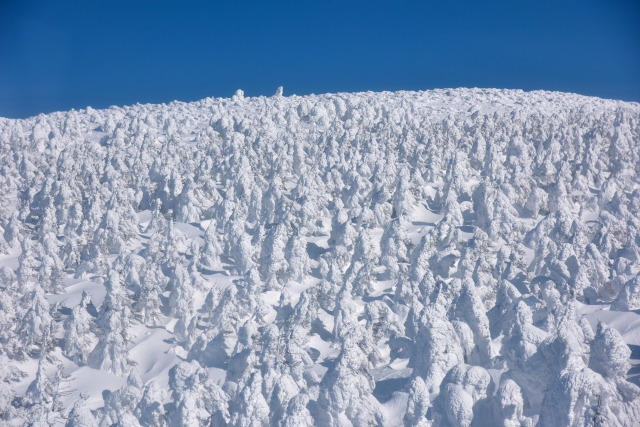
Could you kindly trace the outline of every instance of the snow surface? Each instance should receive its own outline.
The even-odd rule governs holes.
[[[281,87],[273,97],[245,98],[240,90],[233,98],[62,112],[19,120],[0,120],[0,425],[135,426],[365,426],[640,426],[640,105],[560,93],[469,89],[283,97]]]

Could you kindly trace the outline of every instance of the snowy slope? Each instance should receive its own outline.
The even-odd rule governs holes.
[[[635,426],[640,417],[640,105],[560,93],[459,89],[411,92],[244,98],[241,90],[231,99],[64,112],[17,120],[0,120],[0,425],[129,426],[365,426]]]

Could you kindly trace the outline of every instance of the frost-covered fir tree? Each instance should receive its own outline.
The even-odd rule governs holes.
[[[288,232],[287,228],[284,224],[280,223],[272,227],[267,234],[264,240],[260,256],[260,272],[266,284],[267,289],[272,290],[279,289],[282,285],[286,272],[289,268],[286,258],[285,251],[288,239]]]
[[[129,373],[133,362],[129,359],[127,346],[131,339],[129,328],[132,314],[127,300],[126,291],[122,288],[120,276],[115,270],[111,270],[105,283],[107,294],[101,306],[97,322],[101,329],[98,343],[90,353],[88,359],[88,366],[97,369],[101,369],[119,376],[124,376]]]
[[[174,401],[174,409],[168,414],[171,425],[184,426],[205,425],[215,422],[217,426],[220,421],[224,423],[228,422],[227,397],[225,393],[218,385],[207,379],[207,372],[194,360],[192,363],[182,362],[174,366],[169,373],[169,383]]]
[[[62,366],[58,366],[56,373],[52,381],[49,379],[46,373],[47,365],[43,358],[38,365],[38,369],[34,380],[28,387],[23,400],[25,408],[23,415],[29,425],[40,426],[45,426],[54,425],[62,421],[62,413],[64,410],[62,399],[69,392],[66,386],[67,376],[64,374]]]
[[[80,303],[72,309],[71,313],[64,322],[64,343],[63,354],[71,359],[77,364],[86,364],[92,349],[91,328],[93,320],[86,308],[90,302],[90,298],[88,294],[83,291]]]
[[[26,307],[26,311],[19,322],[17,328],[17,333],[20,338],[20,343],[26,352],[32,353],[34,352],[45,353],[49,351],[54,337],[55,324],[50,312],[50,306],[45,297],[43,290],[39,286],[32,290],[23,297],[22,305]]]
[[[134,411],[134,415],[138,418],[141,426],[146,427],[157,426],[162,427],[166,425],[166,415],[164,407],[162,403],[166,398],[166,391],[158,385],[156,381],[152,381],[144,387],[142,395]]]
[[[202,251],[200,261],[202,265],[209,268],[216,268],[220,262],[219,256],[221,255],[222,251],[218,238],[216,235],[217,223],[214,218],[209,224],[204,235],[204,246],[202,247]]]
[[[171,310],[170,314],[178,319],[174,328],[174,332],[180,341],[185,339],[188,326],[195,313],[194,304],[194,294],[195,290],[191,284],[191,281],[186,270],[182,265],[178,264],[175,269],[170,280],[170,286],[173,288],[169,297],[169,303]]]
[[[67,420],[64,427],[99,427],[89,408],[86,407],[86,399],[81,396],[74,404],[72,408],[67,417]]]
[[[382,425],[382,417],[376,400],[371,393],[374,387],[374,382],[369,371],[369,361],[357,344],[357,338],[353,336],[347,336],[343,342],[342,350],[335,364],[325,375],[320,384],[320,394],[317,402],[321,411],[318,423],[325,426],[340,425],[346,423],[357,425]]]
[[[151,260],[145,264],[144,269],[142,273],[140,290],[134,305],[134,309],[138,317],[143,324],[150,326],[155,326],[159,324],[161,314],[161,301],[160,297],[164,291],[169,281],[162,271],[160,266]]]
[[[292,280],[302,283],[304,279],[311,269],[311,264],[307,249],[307,243],[304,237],[300,234],[299,230],[295,230],[287,243],[285,250],[285,260],[288,266],[289,276]]]

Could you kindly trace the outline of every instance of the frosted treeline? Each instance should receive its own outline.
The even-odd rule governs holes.
[[[603,322],[592,324],[583,315],[596,305],[624,313],[640,309],[640,105],[558,93],[487,90],[309,95],[244,98],[240,90],[233,98],[56,113],[20,120],[0,120],[0,424],[46,426],[376,426],[637,426],[640,419],[640,387],[627,380],[632,354],[619,331]]]

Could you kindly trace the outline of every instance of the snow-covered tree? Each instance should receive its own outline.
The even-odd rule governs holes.
[[[168,415],[171,425],[182,426],[207,425],[213,422],[228,422],[227,395],[218,385],[209,380],[207,372],[195,360],[189,363],[181,362],[173,367],[169,373],[169,384],[174,402],[174,408]]]
[[[83,291],[80,303],[72,309],[71,313],[64,322],[64,343],[63,354],[71,359],[77,364],[86,364],[92,349],[91,330],[93,319],[87,311],[87,306],[90,301],[89,295]]]
[[[98,424],[92,414],[90,410],[86,405],[86,399],[82,397],[76,401],[73,406],[67,417],[67,420],[64,427],[98,427]]]
[[[107,290],[107,294],[101,306],[97,322],[101,329],[99,341],[89,355],[88,364],[91,368],[104,370],[119,376],[124,376],[129,373],[133,362],[128,357],[127,345],[131,338],[129,328],[131,316],[132,316],[125,291],[122,287],[119,274],[112,269],[105,284]]]
[[[307,243],[304,237],[300,234],[299,230],[295,230],[291,237],[289,239],[285,248],[285,260],[288,265],[290,279],[302,283],[304,279],[311,269],[311,264],[307,249]]]
[[[161,301],[160,297],[164,291],[169,281],[167,277],[162,272],[160,267],[155,262],[151,261],[145,264],[141,279],[141,287],[134,305],[134,308],[141,322],[146,325],[155,326],[159,323],[161,314]]]
[[[46,299],[43,291],[39,286],[23,297],[23,306],[27,307],[26,311],[22,318],[18,323],[17,332],[20,338],[20,342],[27,352],[40,352],[45,353],[49,351],[54,337],[54,329],[56,325],[50,313],[50,306]]]
[[[288,239],[288,232],[287,228],[284,224],[280,223],[272,227],[267,234],[264,240],[260,256],[260,272],[266,284],[267,290],[274,290],[280,288],[284,279],[286,272],[289,268],[286,258],[285,251]]]
[[[376,400],[371,393],[374,387],[374,382],[369,371],[369,361],[358,345],[358,339],[353,336],[347,336],[342,343],[342,350],[334,365],[325,375],[320,384],[320,394],[318,398],[318,404],[320,408],[319,418],[317,422],[321,425],[341,425],[348,423],[355,425],[382,425],[382,417]]]
[[[178,319],[174,328],[174,332],[179,341],[183,341],[186,337],[187,329],[191,320],[195,313],[194,300],[194,296],[195,290],[191,284],[191,280],[187,271],[181,264],[178,264],[172,273],[169,284],[172,289],[169,298],[170,314]]]
[[[220,262],[219,256],[221,255],[222,249],[216,233],[217,224],[214,218],[209,224],[204,235],[204,245],[202,249],[201,260],[202,265],[211,268],[216,267]]]
[[[166,425],[165,416],[165,410],[162,402],[164,402],[166,398],[166,391],[154,381],[152,381],[144,387],[142,395],[134,411],[134,415],[138,418],[141,426],[146,427],[158,426],[162,427]]]

